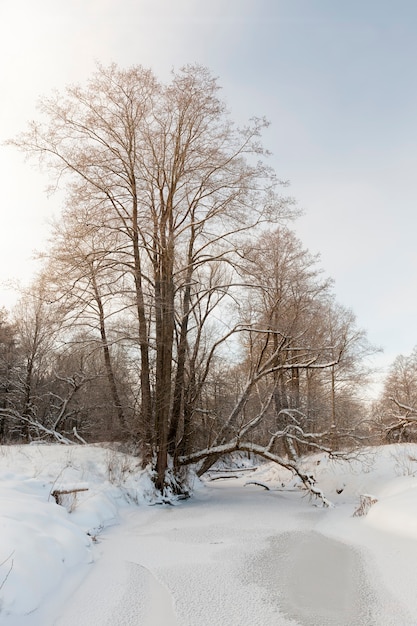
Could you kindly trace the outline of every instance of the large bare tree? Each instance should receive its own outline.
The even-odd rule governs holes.
[[[221,301],[227,285],[209,282],[218,265],[233,267],[236,261],[236,251],[242,239],[267,222],[275,223],[292,213],[291,202],[277,193],[279,181],[263,159],[265,153],[260,142],[260,135],[267,122],[255,118],[243,129],[236,128],[218,96],[218,84],[206,68],[190,65],[173,74],[171,83],[162,85],[149,70],[138,67],[123,70],[113,65],[99,68],[85,87],[74,86],[40,102],[43,121],[32,123],[28,131],[14,142],[28,153],[39,157],[53,177],[53,185],[64,183],[67,193],[67,215],[71,214],[105,239],[113,232],[114,245],[106,258],[124,279],[124,289],[130,289],[130,306],[135,312],[140,360],[140,382],[141,402],[139,419],[148,426],[150,451],[156,454],[156,486],[163,491],[165,483],[169,449],[181,442],[188,399],[194,398],[191,363],[198,362],[190,339],[202,342],[202,333],[194,325],[200,314],[200,323],[208,321],[201,309]],[[224,336],[207,348],[206,372],[218,345],[223,342]]]

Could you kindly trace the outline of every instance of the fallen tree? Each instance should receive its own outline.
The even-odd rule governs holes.
[[[179,460],[180,465],[194,464],[203,459],[205,460],[213,456],[217,459],[221,456],[236,451],[242,451],[254,453],[289,470],[300,479],[302,483],[309,493],[321,500],[324,506],[332,506],[331,502],[328,500],[322,490],[317,487],[315,479],[313,475],[302,470],[301,464],[290,459],[286,459],[275,454],[266,447],[246,441],[234,440],[226,444],[197,452],[186,457],[181,457]]]

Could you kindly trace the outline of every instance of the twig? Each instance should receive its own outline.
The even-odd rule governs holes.
[[[13,568],[14,563],[14,559],[12,559],[9,570],[8,571],[6,575],[0,585],[0,590],[1,590],[7,581],[8,578]],[[13,555],[15,551],[13,550],[9,556],[0,564],[0,567],[4,565]]]
[[[254,485],[262,487],[266,490],[270,490],[270,489],[266,484],[256,481],[249,481],[244,484],[245,488],[247,485]]]

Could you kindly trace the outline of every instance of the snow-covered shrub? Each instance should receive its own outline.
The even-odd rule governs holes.
[[[396,446],[391,454],[395,462],[394,469],[398,476],[415,476],[417,472],[417,449],[415,445],[412,444]]]

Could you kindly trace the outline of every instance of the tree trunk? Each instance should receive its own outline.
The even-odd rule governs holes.
[[[159,251],[155,258],[155,305],[156,327],[156,365],[155,388],[156,433],[157,455],[157,474],[156,487],[162,492],[165,485],[166,472],[168,465],[168,437],[171,411],[172,389],[172,367],[174,332],[174,296],[173,273],[174,246],[172,237],[166,235],[166,227],[171,230],[169,222],[171,218],[168,203],[168,207],[159,227],[160,232]]]
[[[144,427],[144,463],[150,460],[152,454],[153,436],[154,427],[153,423],[152,402],[150,380],[149,346],[148,337],[148,326],[145,311],[145,303],[142,284],[142,277],[140,251],[139,246],[137,201],[135,199],[133,210],[133,233],[132,240],[133,246],[134,276],[136,308],[138,319],[138,327],[140,354],[141,358],[140,369],[141,393],[141,421]]]
[[[113,403],[116,409],[119,422],[122,428],[126,428],[126,421],[119,395],[113,370],[110,353],[106,330],[104,310],[103,303],[99,291],[93,266],[91,267],[92,279],[92,283],[95,297],[99,312],[100,333],[103,352],[106,372]]]
[[[183,313],[180,330],[180,335],[178,345],[177,366],[173,396],[173,403],[170,427],[168,438],[169,452],[172,456],[175,456],[178,433],[183,406],[185,379],[185,368],[187,343],[188,325],[190,307],[191,287],[191,268],[186,279],[186,284],[183,302]]]

